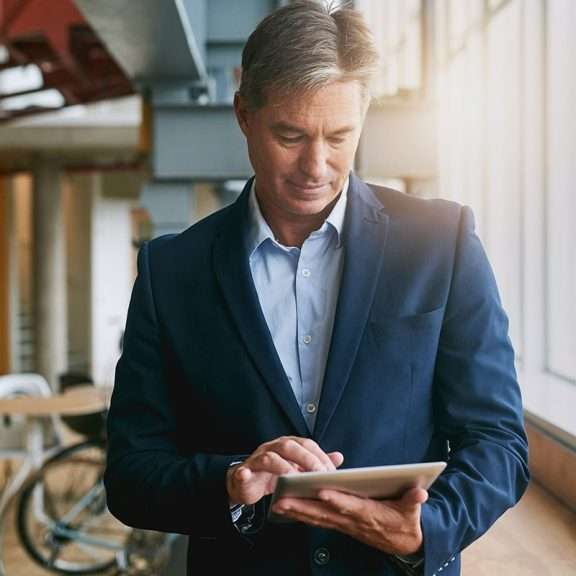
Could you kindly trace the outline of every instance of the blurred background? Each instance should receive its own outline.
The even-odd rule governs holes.
[[[235,199],[251,172],[244,143],[231,111],[243,44],[258,21],[286,0],[0,0],[0,374],[40,372],[57,392],[64,373],[86,374],[99,386],[112,386],[140,244],[154,236],[180,230]],[[521,563],[518,574],[576,574],[576,541],[576,285],[576,0],[356,0],[353,4],[367,15],[382,55],[381,67],[356,161],[356,172],[369,182],[382,183],[420,197],[446,197],[472,206],[478,231],[491,260],[509,318],[530,435],[532,472],[544,494],[553,496],[534,505],[558,512],[563,533],[550,528],[551,543],[543,548],[559,563],[550,571],[549,561]],[[469,574],[516,574],[496,567],[503,561],[495,538],[492,556],[469,555]],[[530,537],[519,539],[529,552]],[[482,571],[491,557],[496,564]]]

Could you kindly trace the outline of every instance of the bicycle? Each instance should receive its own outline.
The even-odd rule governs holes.
[[[28,455],[34,464],[25,467],[26,479],[18,479],[18,489],[9,497],[15,508],[16,536],[27,555],[39,566],[53,573],[74,574],[159,575],[169,560],[171,546],[177,535],[132,529],[126,526],[112,516],[107,507],[103,481],[106,459],[105,419],[107,410],[89,414],[59,417],[63,422],[75,432],[88,438],[74,444],[49,451],[47,458],[38,463],[39,453]],[[40,420],[38,414],[33,422]]]
[[[25,550],[35,562],[44,568],[60,574],[95,574],[109,572],[114,569],[121,574],[159,574],[168,559],[173,535],[132,529],[127,527],[114,518],[107,509],[103,481],[105,462],[105,440],[100,438],[87,440],[66,448],[52,457],[26,482],[19,495],[16,508],[17,532]]]

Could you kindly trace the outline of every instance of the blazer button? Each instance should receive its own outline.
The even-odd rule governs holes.
[[[322,547],[315,550],[313,558],[315,563],[320,566],[323,566],[329,563],[330,558],[330,554],[327,548]]]

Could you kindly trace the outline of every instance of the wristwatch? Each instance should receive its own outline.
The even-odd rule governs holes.
[[[230,511],[232,522],[237,530],[242,533],[245,533],[252,528],[255,515],[255,506],[253,505],[236,504],[230,507]],[[229,468],[243,463],[243,461],[235,461],[229,464]]]
[[[394,564],[401,568],[406,575],[411,576],[421,576],[423,573],[424,557],[422,552],[418,552],[414,554],[401,556],[399,555],[392,555],[390,557]]]

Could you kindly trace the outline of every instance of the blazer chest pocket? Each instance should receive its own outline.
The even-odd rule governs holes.
[[[445,309],[441,307],[424,313],[405,315],[380,315],[376,318],[372,317],[369,322],[369,330],[378,352],[387,363],[394,363],[418,365],[433,363],[436,357],[439,339]]]

